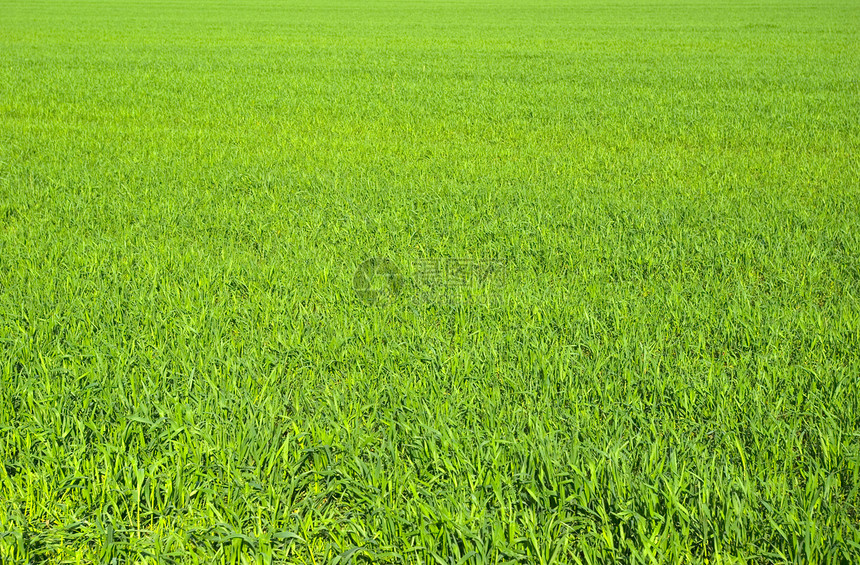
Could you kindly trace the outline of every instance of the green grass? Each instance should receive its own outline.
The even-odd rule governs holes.
[[[860,559],[860,7],[856,0],[796,2],[448,2],[11,2],[0,2],[0,562],[378,563],[849,563]],[[352,289],[356,267],[371,257],[388,258],[403,275],[404,286],[390,297],[368,303]],[[451,258],[505,267],[465,286],[429,284],[415,266]]]

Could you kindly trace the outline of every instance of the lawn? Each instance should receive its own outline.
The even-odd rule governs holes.
[[[860,1],[511,1],[423,2],[399,0],[98,1],[0,1],[0,558],[2,563],[740,563],[847,563],[860,561]]]

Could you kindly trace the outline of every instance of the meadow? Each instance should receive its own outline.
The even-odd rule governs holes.
[[[432,2],[398,0],[96,1],[0,1],[0,563],[441,563],[857,563],[860,554],[860,2],[844,1],[505,0]],[[398,281],[384,293],[357,287],[367,264]],[[426,268],[455,262],[486,271],[461,279]]]

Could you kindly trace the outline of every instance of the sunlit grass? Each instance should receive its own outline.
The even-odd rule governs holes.
[[[245,4],[0,2],[0,562],[346,563],[351,559],[393,563],[850,562],[860,560],[860,390],[860,182],[860,7],[855,3],[560,3],[250,2]],[[386,258],[404,277],[403,285],[379,301],[354,292],[356,267],[373,257]],[[428,278],[425,265],[459,261],[496,270],[466,284]]]

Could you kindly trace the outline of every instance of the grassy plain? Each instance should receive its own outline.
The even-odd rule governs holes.
[[[560,2],[496,1],[15,2],[0,0],[0,562],[343,563],[362,560],[393,563],[848,562],[860,560],[860,154],[860,3],[845,2]],[[501,263],[505,269],[478,284],[421,289],[414,265],[446,257]],[[374,256],[387,257],[405,276],[405,286],[392,298],[368,304],[352,289],[355,267]]]

